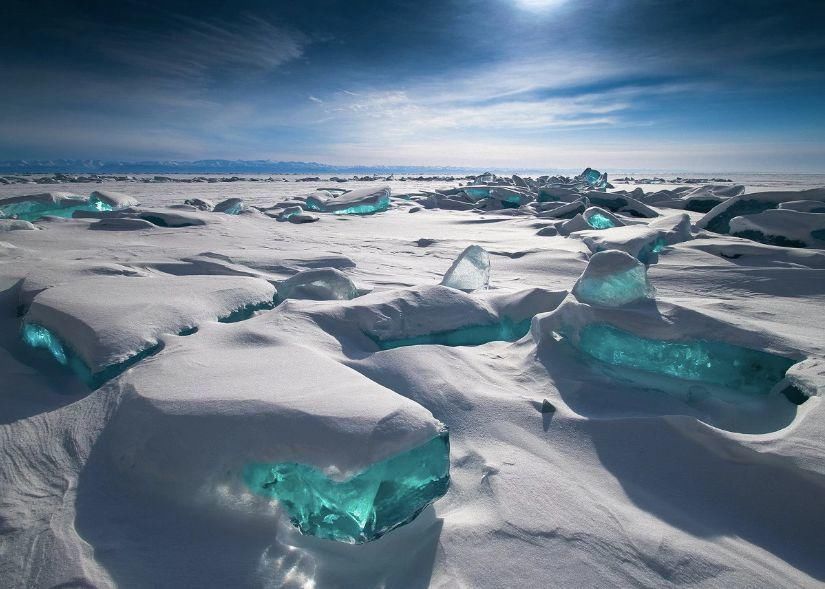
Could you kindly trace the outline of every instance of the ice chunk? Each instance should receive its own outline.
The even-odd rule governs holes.
[[[68,356],[76,355],[89,370],[95,383],[101,383],[112,374],[112,366],[117,367],[156,348],[162,336],[210,321],[229,318],[236,312],[247,311],[250,306],[272,306],[275,293],[275,286],[262,279],[237,276],[161,276],[143,277],[99,276],[57,285],[41,291],[34,298],[24,318],[25,323],[41,326],[59,338]],[[93,293],[106,293],[96,298]]]
[[[598,207],[590,207],[583,212],[582,216],[589,226],[594,229],[606,229],[626,225],[612,214]]]
[[[591,204],[607,209],[614,212],[620,212],[638,218],[656,218],[659,214],[655,210],[638,200],[627,195],[623,195],[618,193],[608,193],[593,191],[585,193]]]
[[[585,220],[582,214],[577,214],[572,218],[565,221],[556,227],[557,233],[561,235],[566,236],[575,231],[588,230],[592,228]]]
[[[278,285],[278,300],[293,299],[332,300],[349,300],[358,296],[357,288],[347,275],[335,268],[320,268],[305,270],[296,274]]]
[[[117,210],[137,206],[140,204],[138,200],[128,195],[122,193],[109,191],[93,191],[90,197],[90,201],[104,203],[113,210]]]
[[[24,322],[21,331],[21,337],[25,344],[36,349],[46,349],[58,363],[70,369],[88,386],[93,389],[100,387],[103,383],[120,374],[141,360],[158,352],[163,346],[159,343],[155,344],[124,360],[107,366],[104,370],[94,373],[80,356],[62,342],[55,333],[43,326],[35,323]]]
[[[493,187],[487,186],[466,186],[463,191],[470,199],[474,201],[489,197],[490,192]]]
[[[276,498],[288,513],[292,522],[302,533],[346,543],[361,543],[375,540],[393,529],[412,521],[422,510],[446,493],[449,485],[449,437],[446,430],[425,444],[372,465],[365,470],[343,481],[333,480],[314,467],[298,463],[254,464],[247,466],[244,474],[247,484],[255,493]]]
[[[290,220],[289,219],[294,216],[303,214],[303,210],[302,207],[295,205],[297,206],[291,206],[286,208],[277,215],[277,220],[282,221]]]
[[[71,217],[75,211],[110,211],[114,208],[103,200],[91,199],[65,192],[52,192],[7,198],[0,200],[0,218],[9,217],[29,221],[34,221],[45,216]]]
[[[607,185],[607,173],[602,174],[597,170],[592,169],[588,167],[582,172],[578,178],[594,188],[605,188]]]
[[[489,255],[486,250],[477,245],[470,245],[459,255],[445,274],[442,280],[441,285],[468,292],[488,287],[490,278],[490,264]]]
[[[368,188],[353,190],[335,198],[329,191],[318,191],[307,197],[306,203],[307,209],[315,211],[342,214],[370,214],[387,210],[390,204],[390,187],[382,187],[378,189]]]
[[[535,201],[536,197],[528,191],[524,190],[517,190],[513,188],[505,187],[495,187],[490,190],[490,197],[500,201],[506,206],[508,205],[516,207]]]
[[[809,200],[825,202],[825,188],[800,191],[766,192],[751,194],[743,194],[729,199],[716,206],[696,223],[697,227],[717,233],[730,233],[730,220],[737,216],[752,215],[771,209],[775,209],[782,203],[803,200]]]
[[[740,347],[725,343],[701,340],[687,341],[675,341],[648,339],[606,324],[589,324],[580,331],[577,346],[582,351],[595,358],[608,364],[661,374],[686,380],[706,382],[744,393],[756,395],[766,395],[785,376],[785,372],[794,364],[793,360],[764,352]]]
[[[233,197],[225,200],[215,205],[213,212],[221,212],[226,214],[235,215],[239,214],[244,211],[247,207],[242,199]]]
[[[581,199],[573,202],[564,204],[549,210],[545,211],[536,216],[544,218],[555,218],[559,219],[564,218],[569,219],[574,217],[579,214],[584,212],[589,205],[588,199]]]
[[[574,295],[580,302],[603,307],[618,307],[653,296],[656,291],[649,282],[644,264],[626,252],[615,250],[607,250],[593,255],[583,273],[576,283],[572,291]]]
[[[213,202],[207,199],[197,198],[193,198],[184,200],[184,204],[191,206],[198,210],[205,211],[212,211],[215,206]]]
[[[784,209],[775,209],[752,215],[739,216],[732,219],[729,224],[731,235],[745,238],[771,245],[802,248],[804,247],[825,248],[825,213],[813,213]]]

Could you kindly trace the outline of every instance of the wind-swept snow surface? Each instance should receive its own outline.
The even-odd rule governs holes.
[[[605,174],[588,168],[576,177],[507,177],[485,174],[460,186],[357,186],[351,191],[307,181],[303,193],[202,192],[197,184],[150,183],[158,197],[131,191],[128,182],[90,195],[44,194],[6,199],[0,244],[0,573],[2,587],[676,587],[813,587],[825,584],[825,410],[820,398],[825,390],[825,253],[820,236],[822,189],[755,194],[735,185],[615,190]]]

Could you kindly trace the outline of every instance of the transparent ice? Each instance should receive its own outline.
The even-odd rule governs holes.
[[[653,296],[655,291],[648,279],[645,266],[627,253],[615,250],[609,250],[594,254],[584,272],[574,286],[572,292],[580,302],[603,307],[618,307]]]
[[[614,222],[606,216],[600,213],[595,213],[585,218],[586,222],[594,229],[606,229],[611,228],[615,226]]]
[[[720,342],[700,340],[680,342],[644,338],[606,324],[590,324],[581,330],[578,343],[579,349],[598,360],[614,365],[652,372],[692,381],[700,381],[722,386],[728,389],[752,395],[765,395],[783,378],[786,372],[795,362],[788,358]]]
[[[468,292],[488,287],[490,277],[490,261],[488,252],[478,245],[470,245],[459,255],[445,274],[441,282],[442,285]]]
[[[245,468],[244,479],[249,488],[255,493],[277,499],[288,514],[293,524],[304,534],[347,543],[362,543],[375,540],[393,529],[410,522],[425,508],[446,493],[449,485],[449,433],[445,430],[423,445],[374,464],[349,479],[337,481],[326,476],[322,471],[307,465],[297,463],[251,464]]]

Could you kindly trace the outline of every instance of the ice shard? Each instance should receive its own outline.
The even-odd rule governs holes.
[[[594,229],[608,229],[610,228],[624,225],[625,224],[612,214],[598,207],[590,207],[583,212],[582,216],[588,225]]]
[[[242,199],[233,197],[225,200],[215,205],[213,211],[232,215],[236,215],[246,210],[246,205]]]
[[[609,250],[596,253],[592,256],[585,270],[574,286],[572,292],[580,302],[603,307],[618,307],[653,296],[655,291],[648,279],[645,265],[626,252],[615,250]]]
[[[304,534],[351,544],[369,542],[411,521],[424,509],[447,492],[449,485],[449,435],[444,429],[440,434],[422,445],[374,464],[350,478],[338,481],[327,476],[320,470],[300,463],[252,464],[247,466],[244,475],[245,482],[253,492],[276,499],[288,514],[293,524]]]
[[[490,277],[490,264],[489,255],[486,250],[477,245],[470,245],[459,255],[445,274],[441,282],[442,285],[468,292],[488,287]]]
[[[587,167],[578,178],[595,188],[605,188],[607,185],[607,173],[603,174],[598,171]]]
[[[581,329],[576,346],[588,355],[608,364],[661,374],[685,380],[705,382],[743,393],[755,395],[765,395],[784,378],[786,371],[796,362],[788,358],[720,342],[700,340],[686,341],[674,341],[650,339],[622,330],[607,324],[590,324]]]

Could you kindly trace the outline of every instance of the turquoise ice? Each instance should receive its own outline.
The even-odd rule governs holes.
[[[88,386],[93,389],[97,389],[109,380],[119,375],[141,360],[156,353],[162,348],[162,344],[158,343],[146,348],[121,362],[107,366],[94,374],[78,355],[67,346],[49,329],[39,324],[25,322],[21,329],[21,338],[25,344],[35,349],[46,349],[59,364],[68,368],[73,372]]]
[[[587,218],[586,217],[586,221],[593,229],[606,229],[614,227],[615,225],[611,219],[604,215],[600,213],[595,213]]]
[[[477,245],[470,245],[459,255],[444,275],[441,285],[468,292],[488,287],[491,272],[489,254],[485,249]]]
[[[593,255],[581,276],[573,287],[572,293],[580,302],[603,307],[618,307],[654,296],[655,290],[648,280],[646,267],[631,255],[619,250],[607,250]]]
[[[380,349],[384,350],[416,345],[472,346],[482,345],[494,341],[503,341],[512,342],[524,337],[529,331],[531,323],[530,319],[515,322],[505,318],[501,322],[485,325],[469,326],[453,330],[432,333],[404,338],[388,340],[375,340]]]
[[[439,435],[422,445],[374,464],[346,480],[336,481],[314,467],[299,463],[251,464],[244,469],[244,481],[254,493],[275,498],[288,514],[293,524],[304,534],[347,543],[362,543],[374,540],[390,531],[411,521],[425,508],[446,493],[449,485],[449,433],[445,429]]]
[[[40,349],[46,349],[59,364],[68,365],[68,358],[62,343],[51,331],[40,325],[29,323],[25,323],[22,328],[21,337],[26,344],[33,348]]]
[[[71,218],[75,211],[110,211],[114,209],[111,205],[95,197],[87,199],[75,198],[64,198],[56,202],[44,199],[18,200],[4,205],[0,202],[0,217],[12,217],[27,221],[35,221],[45,216],[53,216]]]
[[[788,358],[720,342],[703,340],[683,341],[671,341],[645,338],[606,324],[589,324],[580,331],[577,347],[590,356],[608,364],[661,374],[685,380],[705,382],[750,395],[765,395],[784,378],[786,372],[795,362]]]

